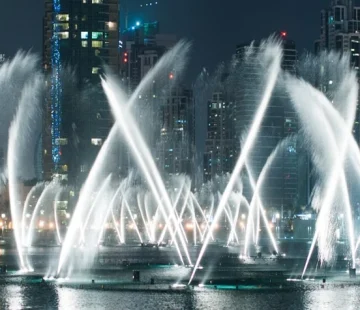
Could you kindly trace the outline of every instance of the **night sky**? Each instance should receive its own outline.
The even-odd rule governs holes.
[[[180,38],[187,38],[193,42],[193,46],[188,76],[194,78],[203,66],[212,70],[221,60],[228,60],[235,51],[235,45],[255,39],[261,39],[278,30],[287,30],[289,38],[296,41],[300,53],[304,49],[312,51],[313,47],[313,41],[319,36],[320,10],[329,5],[330,0],[278,0],[274,1],[264,0],[243,1],[235,0],[158,0],[159,4],[156,9],[156,16],[153,10],[141,10],[139,4],[142,0],[129,0],[131,8],[130,20],[135,20],[140,16],[141,21],[149,21],[156,17],[159,21],[162,33],[174,33]],[[2,29],[2,38],[0,46],[0,52],[12,56],[20,48],[27,50],[31,49],[40,54],[42,50],[42,32],[43,0],[12,0],[1,3],[0,18],[0,29]]]

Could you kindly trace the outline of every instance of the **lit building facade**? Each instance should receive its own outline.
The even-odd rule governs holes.
[[[217,91],[212,94],[212,100],[208,102],[207,113],[207,136],[205,144],[204,161],[204,182],[209,181],[219,174],[219,176],[225,173],[231,173],[234,167],[236,159],[236,142],[234,128],[234,102],[230,100],[224,91]]]
[[[122,54],[122,60],[121,65],[123,78],[129,93],[135,89],[139,84],[141,80],[156,63],[164,53],[175,45],[177,41],[176,36],[160,34],[159,26],[159,22],[145,23],[138,23],[122,32],[121,41],[123,45]]]
[[[152,81],[151,87],[139,94],[134,114],[143,135],[157,163],[159,169],[165,176],[182,173],[191,175],[193,170],[194,136],[194,101],[192,91],[181,86],[176,86],[174,73],[170,71]],[[123,32],[122,37],[123,48],[122,53],[122,79],[129,94],[133,92],[141,81],[163,55],[176,44],[176,37],[172,35],[160,34],[158,21],[150,23],[137,23]],[[129,155],[129,164],[131,160]]]
[[[45,0],[43,67],[45,72],[49,78],[46,82],[49,90],[45,102],[45,110],[43,124],[43,139],[42,139],[44,179],[48,180],[55,176],[64,181],[80,185],[86,176],[98,152],[112,125],[112,119],[108,105],[100,89],[100,75],[105,64],[114,74],[119,72],[119,0]],[[91,95],[80,93],[86,88],[91,89]],[[75,74],[69,74],[68,66]]]
[[[274,91],[268,107],[259,130],[257,138],[249,155],[249,163],[255,180],[258,178],[269,156],[279,143],[285,138],[298,132],[298,120],[286,93],[280,88],[276,87]],[[268,208],[293,210],[298,204],[299,194],[298,171],[299,173],[297,143],[295,140],[290,140],[278,154],[277,158],[267,174],[267,178],[263,185],[262,191],[262,195],[264,202]],[[237,56],[243,67],[242,79],[239,83],[239,87],[236,93],[235,116],[236,121],[235,126],[236,133],[239,140],[247,136],[247,131],[251,125],[257,108],[260,101],[261,91],[259,94],[259,88],[263,81],[263,72],[258,62],[259,45],[256,42],[253,46],[254,51],[245,62],[244,60],[249,44],[241,45],[237,46]],[[282,68],[292,74],[296,74],[297,58],[296,44],[291,40],[287,39],[287,32],[281,32],[279,36],[283,47],[283,51]],[[251,198],[253,192],[247,173],[244,173],[244,195]],[[241,149],[237,152],[241,153]]]
[[[157,163],[161,171],[167,175],[182,174],[193,175],[195,133],[194,102],[192,91],[183,87],[179,86],[173,88],[169,97],[160,100],[160,137],[157,141],[155,151]]]
[[[351,66],[359,72],[360,64],[360,6],[355,6],[353,0],[332,0],[329,8],[322,10],[321,13],[320,38],[315,43],[315,52],[327,51],[331,50],[350,55]],[[353,130],[353,133],[358,143],[360,143],[360,128],[359,124],[360,116],[358,110],[355,123]],[[322,89],[324,92],[331,91],[331,87],[335,87],[337,85],[330,85],[331,81],[320,79],[318,87]]]

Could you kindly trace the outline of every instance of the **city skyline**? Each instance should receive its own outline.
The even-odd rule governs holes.
[[[167,8],[169,13],[176,7],[176,3],[171,5],[168,1],[163,1],[155,2],[151,9],[147,9],[148,6],[141,1],[136,1],[130,2],[124,0],[119,2],[114,0],[109,10],[112,15],[110,23],[112,24],[114,36],[111,40],[106,29],[102,25],[98,30],[92,24],[95,17],[91,15],[93,9],[102,13],[101,9],[107,2],[102,3],[97,0],[84,0],[80,1],[72,0],[68,4],[62,5],[62,10],[66,13],[71,2],[71,6],[82,8],[78,13],[83,15],[79,16],[71,11],[69,15],[57,16],[55,22],[48,11],[52,5],[50,1],[45,1],[46,12],[44,14],[44,38],[43,64],[45,73],[50,73],[54,59],[52,58],[56,53],[50,43],[53,36],[51,33],[53,30],[56,36],[60,36],[61,48],[61,67],[69,64],[73,69],[78,71],[75,84],[77,84],[81,92],[84,88],[83,84],[85,80],[90,81],[93,85],[97,85],[99,81],[98,76],[101,72],[101,61],[111,66],[113,71],[119,73],[123,81],[128,80],[125,84],[130,82],[128,91],[133,91],[148,70],[152,67],[165,51],[175,44],[176,40],[182,38],[177,31],[171,32],[172,27],[163,27],[162,25],[166,25],[166,21],[162,24],[164,17],[163,11]],[[52,153],[55,170],[44,168],[45,179],[50,179],[53,172],[59,170],[58,163],[54,158],[54,153],[62,154],[62,149],[67,147],[59,147],[61,141],[67,145],[68,141],[69,131],[72,136],[74,131],[78,131],[83,132],[83,140],[92,145],[96,142],[104,140],[108,133],[111,122],[110,118],[101,116],[96,109],[92,108],[88,115],[89,119],[96,116],[96,120],[104,118],[108,121],[108,125],[101,124],[102,132],[95,130],[90,135],[90,130],[84,137],[85,127],[76,128],[82,121],[71,119],[65,115],[63,110],[57,112],[63,115],[62,124],[47,126],[45,121],[43,128],[51,129],[52,133]],[[197,156],[201,159],[205,151],[202,146],[206,137],[200,137],[199,132],[206,132],[200,128],[205,129],[206,116],[206,104],[202,100],[207,100],[205,97],[194,103],[203,110],[203,117],[195,116],[196,120],[190,120],[196,124],[195,134],[191,132],[190,136],[197,136],[195,146],[197,153],[187,156],[188,160]],[[252,40],[237,39],[238,35],[233,35],[230,40],[225,39],[233,33],[229,31],[224,33],[224,43],[233,44],[233,40],[237,40],[236,46],[242,45],[246,42],[245,46],[249,44]],[[50,155],[48,142],[45,143],[46,138],[43,142],[44,151],[43,160],[44,167],[48,166],[46,158]],[[298,42],[294,40],[294,46],[291,49],[291,58],[290,63],[294,62],[295,67],[297,51],[295,45],[299,46]],[[91,164],[80,161],[77,165],[77,171],[79,169],[83,172],[87,171]],[[61,166],[65,175],[71,174],[68,162],[64,162]],[[323,15],[332,5],[336,5],[339,1],[330,1],[321,11]],[[238,135],[242,135],[240,127],[248,126],[247,122],[240,121],[235,127],[241,126],[237,129]],[[292,40],[294,39],[287,31],[281,31],[281,37]],[[118,28],[124,22],[121,18],[125,19],[126,24],[130,25],[130,30],[126,32],[124,28]],[[232,164],[226,169],[221,168],[217,173],[231,172]],[[156,93],[151,94],[152,101],[156,102],[160,99]],[[230,152],[236,159],[237,146],[233,146],[233,148]],[[153,20],[159,20],[160,22],[145,23],[140,19],[146,19]],[[208,61],[207,54],[212,57],[212,53],[203,53],[204,62]],[[235,106],[235,110],[244,103],[238,100]],[[209,5],[207,13],[211,11],[213,2],[208,2]],[[143,43],[137,42],[139,37],[144,36]],[[194,69],[193,64],[196,57],[190,63],[188,67]],[[116,3],[120,3],[123,5],[114,10]],[[113,64],[107,63],[108,59],[114,59]],[[284,55],[284,60],[286,61],[287,50],[285,48]],[[111,51],[112,58],[108,57],[109,47]],[[235,54],[234,47],[228,56]],[[195,54],[196,48],[192,47],[192,54]],[[117,49],[117,41],[121,46],[122,48]],[[52,23],[58,27],[52,30]],[[72,158],[75,158],[74,152],[70,152]],[[261,154],[266,159],[269,154]],[[185,121],[180,117],[177,122]],[[324,29],[324,25],[320,24],[320,29]],[[119,29],[121,33],[119,38],[117,30]],[[237,119],[241,120],[241,115],[237,115]],[[57,84],[52,80],[51,82],[53,86]],[[136,20],[136,12],[140,18]],[[73,109],[73,107],[68,109],[71,113]],[[217,43],[212,51],[218,47]],[[43,134],[43,138],[50,135]],[[86,21],[89,13],[89,22]],[[284,7],[284,13],[288,8]],[[194,35],[196,32],[196,26],[194,29]],[[92,36],[91,38],[89,30],[91,30]],[[104,106],[102,110],[108,110]],[[56,102],[51,105],[57,106]],[[281,121],[279,127],[283,126]],[[151,62],[146,60],[154,59]],[[54,101],[53,93],[52,96],[52,101]],[[101,142],[95,145],[100,146]],[[347,23],[347,18],[343,18]],[[169,36],[172,32],[174,36]],[[323,37],[320,30],[319,34]],[[111,46],[108,44],[110,39]],[[313,44],[314,49],[317,45]],[[206,33],[210,31],[211,26]],[[57,129],[55,126],[61,126]],[[101,32],[97,32],[100,28]],[[214,175],[214,171],[210,174]],[[201,16],[198,20],[201,21]],[[95,54],[92,53],[95,49]],[[227,59],[224,56],[223,60]],[[51,112],[47,111],[48,115]],[[324,49],[324,42],[322,44]],[[168,147],[169,150],[173,148]],[[119,14],[114,11],[120,12]],[[207,16],[212,14],[206,14]],[[141,30],[142,28],[147,30]]]
[[[193,42],[190,61],[187,71],[187,81],[192,82],[204,66],[212,72],[221,61],[228,60],[234,53],[234,47],[240,43],[264,38],[275,32],[283,30],[288,32],[290,38],[297,42],[299,54],[305,49],[313,51],[314,41],[319,38],[320,10],[330,6],[330,0],[323,0],[315,2],[308,0],[295,7],[284,0],[269,3],[263,0],[252,3],[233,3],[229,0],[221,5],[215,0],[208,0],[194,1],[188,0],[177,2],[162,0],[158,4],[157,13],[149,12],[148,20],[143,20],[144,22],[156,19],[159,21],[162,33],[171,33],[176,34],[178,38],[186,38]],[[12,32],[4,32],[4,45],[1,50],[11,58],[18,49],[33,50],[40,56],[42,52],[42,25],[44,13],[44,6],[42,1],[34,3],[24,0],[15,0],[6,3],[0,13],[0,26],[4,29],[12,29]],[[18,14],[18,27],[14,27],[13,14]],[[139,4],[139,16],[146,16],[142,9]],[[134,19],[137,14],[135,12],[129,16]]]
[[[321,309],[331,304],[335,308],[354,308],[359,303],[360,232],[360,0],[249,1],[177,0],[41,0],[31,4],[29,0],[13,0],[5,3],[0,12],[0,25],[5,30],[0,52],[0,308],[99,309],[124,307],[130,309],[220,309],[227,308],[262,309]]]

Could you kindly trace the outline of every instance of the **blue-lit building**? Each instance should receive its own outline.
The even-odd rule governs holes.
[[[79,185],[87,174],[98,151],[105,139],[113,122],[108,105],[100,89],[100,76],[104,65],[115,73],[119,73],[119,0],[46,0],[43,33],[44,42],[43,57],[43,66],[47,79],[48,92],[45,102],[44,126],[42,143],[43,169],[44,179],[48,180],[55,176],[70,183]]]

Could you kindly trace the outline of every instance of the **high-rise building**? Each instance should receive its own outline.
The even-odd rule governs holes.
[[[61,179],[80,184],[82,179],[86,176],[98,151],[107,135],[112,124],[112,119],[108,105],[101,91],[99,75],[104,65],[115,73],[119,72],[119,0],[45,0],[44,36],[43,64],[45,73],[49,76],[47,83],[49,91],[45,101],[45,109],[43,137],[43,152],[44,178],[49,179],[55,175]],[[87,93],[80,96],[79,92],[87,88],[91,89],[91,96]],[[73,75],[69,74],[68,66],[74,71]]]
[[[186,174],[192,176],[194,159],[193,161],[195,133],[194,130],[195,126],[194,119],[194,101],[192,91],[180,86],[172,88],[170,95],[160,101],[160,137],[157,142],[155,150],[156,158],[159,169],[166,174]]]
[[[332,50],[344,54],[350,55],[351,66],[360,73],[359,69],[360,67],[360,6],[355,6],[353,0],[331,0],[330,7],[321,11],[321,16],[320,39],[315,42],[315,52],[326,51]],[[360,127],[359,123],[360,119],[359,111],[358,110],[355,124],[353,129],[353,133],[359,144],[360,142]],[[330,80],[322,81],[320,80],[317,86],[326,92],[332,87],[336,87]]]
[[[122,42],[123,46],[122,53],[122,62],[121,66],[122,68],[123,78],[126,79],[126,85],[129,92],[133,91],[147,73],[155,64],[160,57],[168,50],[176,44],[176,36],[172,35],[159,34],[159,22],[143,23],[138,22],[138,23],[124,31],[122,35]]]
[[[192,91],[182,86],[174,86],[175,77],[169,66],[169,72],[161,72],[152,82],[151,86],[139,94],[135,110],[135,117],[149,147],[156,159],[159,170],[166,175],[170,175],[183,173],[191,174],[193,170],[194,132],[194,101]],[[160,34],[158,22],[144,23],[139,22],[123,32],[122,37],[123,48],[122,53],[122,73],[123,81],[129,93],[133,92],[143,78],[156,64],[159,59],[171,48],[176,44],[176,37],[172,35]]]
[[[259,130],[257,138],[249,155],[249,161],[254,179],[258,178],[269,156],[279,143],[283,139],[297,132],[298,128],[297,118],[288,98],[281,89],[276,88],[273,94]],[[247,136],[247,131],[251,125],[258,106],[260,97],[259,88],[262,82],[263,76],[262,68],[259,64],[258,58],[261,51],[257,42],[251,45],[252,53],[248,53],[249,44],[245,44],[237,46],[237,55],[243,69],[242,79],[239,84],[240,85],[236,93],[235,116],[236,121],[235,124],[238,140]],[[280,208],[292,210],[297,205],[298,193],[298,172],[297,145],[296,141],[290,140],[280,152],[276,161],[271,167],[262,189],[262,195],[264,202],[268,208],[274,208],[279,210]],[[287,39],[287,32],[281,32],[279,36],[283,47],[282,69],[294,74],[296,70],[297,60],[297,53],[294,41]],[[250,198],[253,192],[249,181],[245,173],[244,194]]]
[[[236,159],[236,149],[235,144],[236,142],[234,128],[234,102],[229,99],[225,91],[215,91],[212,95],[212,100],[208,102],[207,113],[207,136],[205,144],[204,161],[204,181],[208,181],[212,179],[217,175],[221,175],[225,173],[231,173],[234,167]]]
[[[358,70],[360,66],[359,64],[360,59],[359,54],[360,46],[359,42],[360,34],[360,7],[354,6],[353,0],[331,0],[330,7],[321,11],[321,25],[320,38],[318,42],[320,51],[329,49],[336,50],[343,52],[347,52],[351,53],[351,59],[354,65]]]

